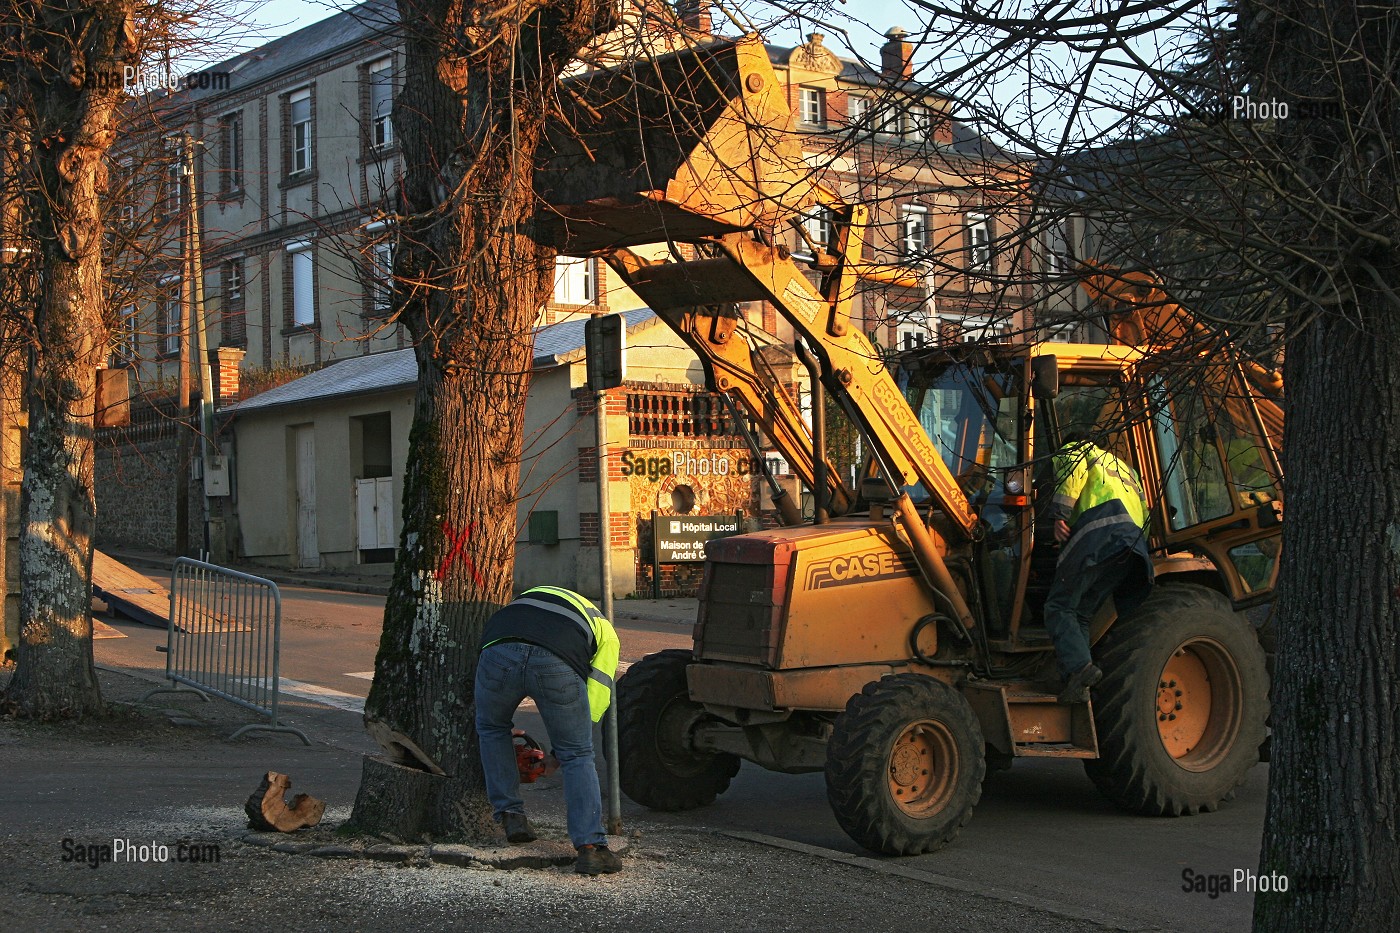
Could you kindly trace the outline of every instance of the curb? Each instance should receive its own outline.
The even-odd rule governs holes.
[[[321,841],[299,842],[288,840],[286,833],[250,832],[239,838],[242,842],[285,854],[337,859],[355,859],[411,865],[439,864],[471,868],[505,870],[550,868],[575,863],[577,856],[575,849],[565,842],[541,841],[507,848],[440,843],[417,845],[351,842],[345,843],[328,843]],[[620,836],[608,836],[608,848],[621,857],[626,855],[630,847],[629,840]]]

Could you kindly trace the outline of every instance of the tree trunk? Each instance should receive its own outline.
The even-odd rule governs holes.
[[[16,671],[6,698],[24,713],[40,719],[98,713],[102,702],[93,668],[90,585],[95,509],[93,474],[96,371],[108,347],[100,199],[106,191],[105,156],[115,137],[114,118],[123,91],[111,80],[87,81],[88,77],[119,75],[135,51],[130,0],[74,6],[40,4],[21,32],[35,48],[23,65],[11,65],[8,93],[12,105],[29,115],[30,180],[22,245],[38,251],[40,280],[28,350],[28,427],[21,494],[20,569],[20,634]]]
[[[484,623],[512,594],[517,492],[524,410],[532,361],[531,328],[552,284],[553,252],[533,241],[533,163],[557,72],[608,21],[610,7],[599,0],[549,1],[521,23],[511,21],[519,8],[436,0],[428,4],[400,0],[400,15],[406,29],[405,77],[393,117],[406,162],[395,264],[396,311],[414,337],[419,374],[404,486],[403,530],[365,717],[368,727],[397,763],[440,774],[427,794],[386,786],[403,779],[404,770],[367,762],[351,823],[369,832],[401,831],[406,819],[385,801],[419,800],[424,812],[412,823],[434,838],[486,838],[492,833],[474,725],[474,673]]]
[[[1396,624],[1400,614],[1400,372],[1400,315],[1376,294],[1357,319],[1377,322],[1365,330],[1332,314],[1318,320],[1288,349],[1287,382],[1291,405],[1286,432],[1288,496],[1278,610],[1278,648],[1273,695],[1274,730],[1268,808],[1259,872],[1287,875],[1289,891],[1256,898],[1255,927],[1259,931],[1388,930],[1400,912],[1400,654]]]
[[[1400,130],[1394,9],[1314,0],[1291,5],[1287,16],[1244,9],[1246,61],[1256,63],[1260,98],[1329,102],[1339,109],[1335,117],[1290,119],[1277,126],[1280,237],[1298,258],[1292,282],[1312,288],[1320,303],[1295,309],[1308,323],[1287,347],[1286,375],[1289,409],[1285,433],[1287,506],[1278,597],[1278,649],[1273,696],[1272,764],[1260,873],[1287,876],[1287,890],[1260,894],[1255,901],[1255,930],[1272,932],[1391,930],[1400,911],[1400,504],[1400,304],[1393,288],[1400,279],[1400,222],[1396,208],[1396,135]]]

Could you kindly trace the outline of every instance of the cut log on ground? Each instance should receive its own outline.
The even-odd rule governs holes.
[[[291,786],[290,776],[269,770],[245,804],[250,826],[254,829],[262,831],[292,832],[299,829],[317,825],[324,815],[325,803],[305,793],[296,795],[289,806],[285,797]]]

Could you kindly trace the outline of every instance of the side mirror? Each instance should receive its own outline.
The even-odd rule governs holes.
[[[1042,355],[1032,359],[1031,363],[1032,369],[1032,394],[1036,399],[1049,400],[1055,399],[1059,395],[1058,362],[1057,357],[1052,355]]]

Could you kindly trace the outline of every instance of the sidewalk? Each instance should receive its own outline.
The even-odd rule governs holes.
[[[382,596],[387,596],[389,585],[388,573],[359,573],[347,571],[295,571],[269,567],[245,561],[232,561],[223,565],[231,569],[269,579],[283,586],[295,586]],[[670,623],[689,626],[695,624],[699,601],[694,598],[636,599],[615,599],[613,612],[617,620]],[[168,579],[174,558],[160,553],[126,548],[102,548],[102,552],[158,580],[163,576]]]
[[[900,876],[897,861],[856,866],[706,830],[701,816],[686,824],[658,824],[629,802],[623,813],[630,846],[621,874],[589,879],[564,868],[501,870],[293,856],[239,841],[247,829],[241,806],[267,769],[288,773],[294,787],[327,801],[326,825],[346,819],[358,788],[361,756],[371,749],[355,715],[288,699],[283,718],[311,734],[312,747],[284,735],[252,734],[232,743],[225,737],[252,717],[224,702],[167,694],[137,703],[151,683],[120,669],[98,672],[114,716],[103,722],[51,725],[0,719],[0,869],[9,884],[0,904],[0,929],[19,932],[82,929],[122,931],[278,929],[288,931],[500,930],[533,933],[558,930],[725,931],[1086,931],[1104,927]],[[525,789],[528,810],[546,838],[565,839],[561,788],[557,776]],[[167,846],[170,861],[85,863],[78,848],[113,844]],[[176,852],[203,854],[205,862],[178,862]]]

